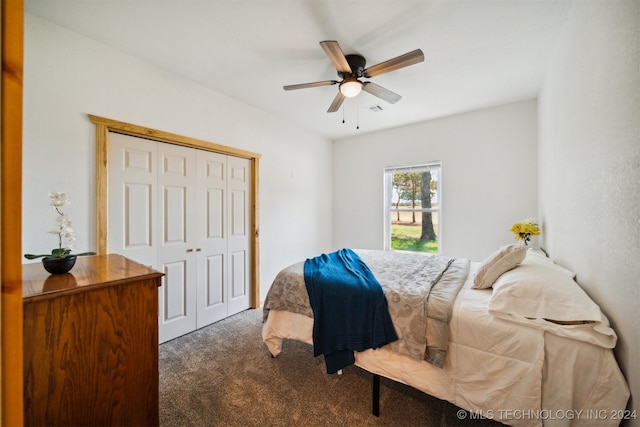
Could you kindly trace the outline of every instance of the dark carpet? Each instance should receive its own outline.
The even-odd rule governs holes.
[[[347,367],[341,375],[327,375],[322,356],[314,358],[312,346],[290,340],[285,341],[283,352],[276,358],[272,358],[261,338],[262,309],[246,311],[161,345],[159,362],[160,374],[160,424],[167,427],[194,426],[364,426],[493,427],[503,425],[494,421],[472,419],[470,414],[445,401],[434,398],[407,386],[382,378],[380,396],[380,417],[371,414],[371,374],[355,366]]]

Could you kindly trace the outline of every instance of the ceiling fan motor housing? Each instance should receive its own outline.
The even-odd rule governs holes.
[[[363,56],[355,54],[348,55],[344,55],[350,67],[352,72],[351,73],[338,71],[338,75],[343,79],[350,77],[362,77],[365,69],[366,64],[366,60]]]

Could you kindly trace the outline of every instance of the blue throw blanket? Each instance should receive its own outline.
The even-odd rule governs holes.
[[[341,250],[306,260],[304,266],[305,283],[314,315],[313,335],[314,355],[324,354],[327,371],[330,375],[355,362],[353,351],[361,351],[371,348],[378,348],[398,339],[389,313],[386,299],[381,286],[369,268],[356,253],[349,249]]]

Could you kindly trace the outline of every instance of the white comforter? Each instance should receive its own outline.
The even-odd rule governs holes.
[[[615,417],[625,408],[629,395],[629,389],[610,349],[556,335],[535,326],[519,324],[490,315],[487,308],[493,291],[472,289],[472,279],[479,263],[472,263],[469,277],[457,297],[450,326],[450,341],[447,358],[442,369],[393,352],[386,348],[356,353],[356,364],[366,370],[409,385],[435,397],[448,401],[471,412],[460,416],[482,416],[515,426],[615,426],[621,421]],[[280,353],[283,338],[294,339],[312,344],[313,319],[303,315],[279,310],[271,310],[263,328],[263,339],[274,356]]]

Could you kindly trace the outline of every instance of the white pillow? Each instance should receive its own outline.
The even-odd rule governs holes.
[[[547,266],[555,269],[567,275],[573,279],[576,277],[576,273],[569,270],[555,263],[549,258],[540,250],[533,249],[528,251],[527,251],[525,259],[523,260],[521,264],[526,265],[538,265]]]
[[[512,244],[503,247],[491,254],[480,266],[474,278],[473,289],[486,289],[491,287],[499,276],[515,267],[525,258],[527,251],[525,246],[516,244]]]
[[[493,285],[493,292],[489,305],[489,313],[498,314],[514,315],[529,319],[540,319],[559,322],[600,322],[602,318],[599,307],[566,272],[551,265],[536,263],[522,264],[499,277]]]

